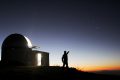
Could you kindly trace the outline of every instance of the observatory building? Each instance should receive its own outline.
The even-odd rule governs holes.
[[[3,41],[1,49],[1,63],[2,65],[17,66],[37,66],[39,62],[38,59],[38,54],[41,54],[41,66],[49,66],[49,53],[47,52],[35,50],[32,50],[32,45],[29,39],[26,37],[20,34],[12,34],[10,35]]]

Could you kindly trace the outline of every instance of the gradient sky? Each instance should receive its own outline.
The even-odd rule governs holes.
[[[31,41],[33,45],[41,47],[38,50],[46,51],[50,53],[50,65],[58,65],[62,66],[61,57],[63,53],[64,50],[69,50],[70,52],[68,56],[69,56],[69,65],[72,67],[78,67],[83,70],[92,70],[113,69],[120,69],[120,3],[119,1],[111,0],[47,0],[49,1],[43,0],[15,0],[3,0],[5,1],[0,1],[0,45],[2,45],[3,40],[10,34],[15,33],[19,33],[24,35],[28,37]]]

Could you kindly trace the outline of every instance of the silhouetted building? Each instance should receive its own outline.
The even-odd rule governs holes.
[[[26,37],[20,34],[12,34],[8,36],[3,42],[1,52],[1,64],[4,65],[8,65],[23,66],[37,66],[38,60],[37,62],[38,58],[37,60],[37,54],[41,54],[42,55],[41,62],[41,66],[49,66],[49,53],[47,52],[40,51],[36,51],[32,50],[31,46],[29,45],[31,44],[29,39]]]

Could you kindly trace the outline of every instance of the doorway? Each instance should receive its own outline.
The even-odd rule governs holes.
[[[41,66],[41,57],[42,57],[40,52],[39,54],[38,52],[37,57],[37,66]]]

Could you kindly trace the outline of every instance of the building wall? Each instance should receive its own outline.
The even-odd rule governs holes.
[[[14,50],[15,49],[9,49],[11,48],[7,49],[5,47],[5,51],[3,48],[2,53],[2,59],[1,60],[4,65],[8,65],[23,66],[37,66],[38,62],[38,59],[37,54],[41,54],[41,66],[49,66],[49,53],[48,52],[38,51],[32,51],[32,49],[28,48],[25,49],[24,47],[24,49],[18,48]]]
[[[47,53],[41,53],[41,66],[49,66],[49,54]]]
[[[41,51],[33,50],[33,53],[36,54],[41,54],[41,66],[49,66],[49,53],[47,52]],[[38,59],[34,62],[38,62],[37,60],[39,59],[35,58]],[[35,65],[37,66],[38,63]]]

